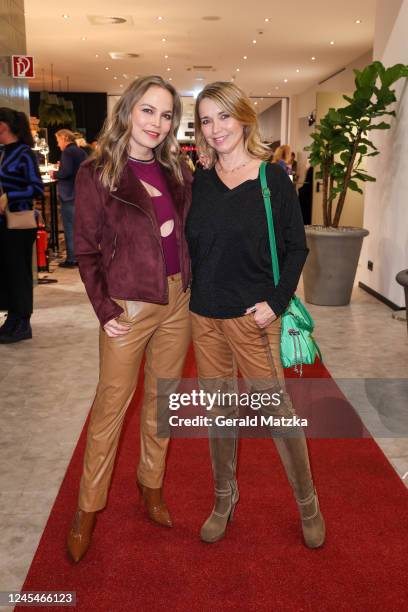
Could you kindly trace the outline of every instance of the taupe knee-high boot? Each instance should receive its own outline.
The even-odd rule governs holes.
[[[292,487],[298,507],[302,523],[303,536],[306,545],[310,548],[316,548],[323,545],[325,538],[325,523],[320,510],[317,494],[313,484],[310,468],[307,446],[303,430],[296,432],[296,437],[274,437],[274,441],[287,475],[289,481]]]
[[[311,472],[307,445],[303,429],[299,426],[276,428],[270,426],[270,431],[279,454],[296,500],[301,518],[303,535],[306,546],[310,548],[316,548],[322,546],[325,540],[325,523],[320,510],[318,498],[313,482]],[[290,397],[286,390],[280,393],[282,403],[277,407],[270,406],[263,409],[264,416],[269,416],[291,418],[296,416]],[[272,388],[271,393],[276,392],[277,388]]]
[[[202,540],[209,543],[213,543],[223,538],[225,533],[227,523],[232,520],[236,504],[239,498],[239,493],[236,478],[237,437],[214,437],[210,431],[209,438],[209,442],[215,489],[215,504],[212,513],[202,526],[200,534]]]

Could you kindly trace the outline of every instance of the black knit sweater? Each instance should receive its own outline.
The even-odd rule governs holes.
[[[278,317],[283,313],[296,289],[308,251],[301,212],[294,186],[282,168],[275,164],[268,164],[266,173],[270,191],[280,272],[278,287],[274,287],[266,217],[260,182],[259,178],[254,180],[248,180],[230,190],[218,176],[214,168],[210,170],[197,170],[193,186],[193,202],[187,221],[186,231],[191,255],[193,278],[191,292],[190,310],[200,315],[215,318],[231,318],[243,316],[247,308],[266,300]]]

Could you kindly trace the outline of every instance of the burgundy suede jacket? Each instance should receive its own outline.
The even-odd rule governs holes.
[[[80,274],[93,307],[102,326],[122,313],[122,309],[112,298],[140,301],[162,304],[168,303],[168,288],[165,261],[159,227],[150,196],[128,166],[126,166],[117,189],[112,192],[102,186],[93,161],[84,161],[78,172],[75,187],[75,227],[74,232],[75,254],[78,261]],[[184,292],[188,288],[191,278],[190,260],[184,233],[185,220],[191,203],[191,190],[192,176],[190,170],[182,165],[184,184],[179,184],[167,169],[163,168],[173,201],[176,214],[175,225]]]

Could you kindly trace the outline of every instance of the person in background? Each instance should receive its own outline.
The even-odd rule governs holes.
[[[297,178],[298,178],[297,171],[298,163],[296,159],[296,155],[294,151],[291,154],[291,159],[290,164],[291,168],[290,175],[291,173],[293,183],[296,184]]]
[[[280,351],[281,319],[296,288],[308,251],[299,205],[294,187],[287,175],[277,164],[266,164],[266,175],[271,196],[278,254],[281,276],[278,285],[274,284],[266,218],[259,175],[261,166],[270,156],[270,150],[261,143],[256,113],[250,100],[234,83],[216,82],[206,86],[197,97],[195,116],[196,141],[198,149],[208,155],[208,169],[195,171],[192,204],[186,226],[186,232],[192,264],[192,281],[190,306],[193,338],[199,381],[204,390],[212,393],[236,386],[236,369],[240,372],[251,392],[279,392],[279,405],[264,404],[260,409],[262,415],[294,422],[296,417],[290,397],[286,390]],[[216,401],[207,414],[214,419],[209,429],[209,441],[215,488],[215,502],[213,510],[201,529],[201,540],[212,544],[224,537],[226,528],[233,515],[239,496],[236,474],[237,452],[237,433],[217,425],[217,417],[234,418],[239,414],[238,406],[232,402]],[[310,548],[322,546],[325,539],[325,527],[312,477],[305,435],[301,427],[296,424],[269,428],[297,502],[305,544]],[[249,526],[251,520],[248,516],[243,523]],[[259,491],[261,504],[263,491]]]
[[[75,179],[81,163],[87,159],[87,153],[77,146],[74,133],[67,129],[60,129],[55,135],[58,146],[62,152],[59,169],[53,173],[53,177],[58,179],[58,194],[61,205],[61,213],[63,221],[66,249],[66,260],[58,264],[60,267],[69,268],[77,266],[74,251],[73,233],[74,215],[75,187]]]
[[[78,147],[81,148],[89,157],[93,152],[94,150],[91,144],[87,143],[87,142],[82,133],[78,132],[73,133],[75,137],[75,141]]]
[[[313,166],[309,166],[308,170],[307,168],[305,179],[303,185],[299,189],[298,195],[302,213],[304,225],[311,225],[312,213],[313,187],[314,174],[314,170]]]
[[[192,174],[180,158],[176,136],[181,116],[181,100],[175,89],[159,76],[146,76],[131,83],[116,104],[101,133],[96,154],[81,166],[77,177],[75,244],[81,278],[100,322],[100,375],[90,421],[77,509],[67,541],[68,551],[75,562],[80,561],[90,545],[97,513],[105,507],[123,421],[137,383],[139,369],[144,356],[145,390],[140,421],[140,453],[137,481],[149,518],[166,529],[172,526],[171,516],[163,498],[163,485],[169,437],[158,435],[158,416],[159,380],[178,385],[190,340],[189,301],[190,263],[184,232],[185,219],[190,206]],[[106,540],[114,547],[118,546],[106,533]]]
[[[6,321],[0,328],[0,344],[6,344],[32,338],[30,319],[33,311],[33,289],[32,256],[33,247],[36,237],[37,228],[25,229],[8,229],[4,212],[6,203],[11,212],[33,210],[33,198],[43,196],[43,187],[36,158],[31,148],[34,143],[26,114],[3,106],[0,110],[0,195],[0,248],[0,309],[8,311]]]
[[[289,145],[280,145],[275,151],[273,158],[273,163],[276,163],[282,167],[289,176],[291,169],[291,150]]]

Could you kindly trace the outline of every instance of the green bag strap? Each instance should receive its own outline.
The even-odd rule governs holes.
[[[262,161],[260,165],[260,179],[265,208],[268,227],[269,242],[271,254],[273,274],[275,286],[278,286],[279,278],[280,277],[276,243],[274,228],[270,195],[270,191],[267,183],[266,174],[266,162]]]

